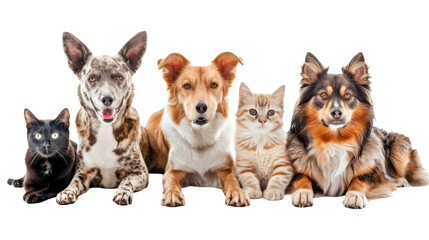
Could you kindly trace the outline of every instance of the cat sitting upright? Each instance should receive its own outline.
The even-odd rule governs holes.
[[[76,168],[76,152],[77,144],[69,139],[69,119],[70,117],[68,109],[63,109],[55,120],[39,120],[26,108],[24,113],[27,129],[28,148],[26,153],[25,160],[27,171],[25,176],[19,179],[9,179],[8,184],[18,187],[24,187],[26,192],[23,198],[28,203],[38,203],[54,197],[60,192],[67,187],[74,175]]]
[[[239,105],[236,117],[236,175],[243,189],[252,199],[263,197],[268,200],[279,200],[283,199],[286,188],[290,182],[293,175],[293,169],[290,161],[286,153],[286,133],[283,129],[283,108],[285,87],[281,86],[272,94],[253,94],[245,83],[241,83],[239,98]]]

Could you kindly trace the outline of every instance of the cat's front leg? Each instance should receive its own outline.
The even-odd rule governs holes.
[[[148,171],[146,167],[143,163],[144,163],[143,159],[137,159],[135,160],[131,160],[127,163],[126,168],[123,168],[117,171],[120,172],[125,172],[125,177],[121,181],[115,194],[112,200],[119,205],[128,205],[132,203],[133,197],[133,193],[141,190],[148,186]]]
[[[262,192],[260,188],[260,182],[252,168],[248,167],[244,167],[238,166],[236,168],[236,174],[238,179],[241,184],[242,187],[245,192],[249,197],[249,198],[254,199],[261,198],[262,196]]]
[[[76,171],[76,173],[68,187],[64,190],[58,194],[56,200],[58,204],[63,205],[71,204],[75,202],[80,195],[86,192],[89,188],[91,182],[99,173],[99,169],[95,168],[81,168]]]
[[[263,194],[264,198],[268,200],[280,200],[284,198],[285,191],[291,180],[293,176],[293,169],[289,161],[279,161],[274,163],[274,168],[272,172],[266,189]]]

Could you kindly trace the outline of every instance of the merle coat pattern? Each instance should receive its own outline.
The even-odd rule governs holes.
[[[127,42],[116,56],[94,56],[82,42],[70,33],[63,33],[63,46],[71,69],[79,78],[78,96],[82,107],[78,113],[76,122],[80,143],[77,153],[79,159],[77,172],[70,185],[57,196],[57,203],[62,204],[74,203],[80,195],[87,191],[89,187],[118,188],[112,200],[120,205],[127,205],[132,203],[133,192],[143,190],[148,185],[148,171],[142,153],[149,152],[145,148],[147,140],[145,131],[140,125],[138,112],[131,106],[134,94],[134,88],[131,78],[139,67],[146,48],[147,37],[146,32],[140,32]]]

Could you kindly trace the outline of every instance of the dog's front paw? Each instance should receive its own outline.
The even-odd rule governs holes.
[[[262,197],[262,191],[258,188],[248,187],[243,189],[246,194],[251,198],[249,199],[257,199]]]
[[[43,194],[33,193],[28,193],[24,194],[24,201],[30,204],[37,203],[39,203],[46,200],[47,199],[46,195],[42,193]]]
[[[282,200],[284,196],[284,191],[278,189],[268,188],[270,189],[266,189],[263,194],[264,199],[269,200]]]
[[[361,209],[365,207],[366,205],[367,200],[365,195],[361,192],[355,191],[348,191],[345,196],[343,203],[345,207],[355,209]]]
[[[242,207],[250,205],[250,203],[249,196],[240,188],[233,188],[225,192],[225,204],[231,206]]]
[[[77,198],[77,194],[76,194],[72,191],[67,189],[57,194],[56,201],[58,204],[63,205],[71,204],[75,202],[76,202]]]
[[[308,189],[299,189],[294,192],[291,194],[292,204],[296,207],[301,207],[299,208],[307,207],[311,207],[313,204],[313,191]]]
[[[183,193],[179,190],[172,190],[170,191],[166,191],[164,194],[161,202],[163,206],[174,207],[183,206],[185,205],[185,201]]]
[[[129,191],[119,190],[118,189],[113,198],[113,201],[119,205],[130,205],[132,202],[133,197],[133,193]]]

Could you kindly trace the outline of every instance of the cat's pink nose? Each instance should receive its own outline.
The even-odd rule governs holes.
[[[261,120],[258,120],[261,124],[263,127],[266,121]]]

